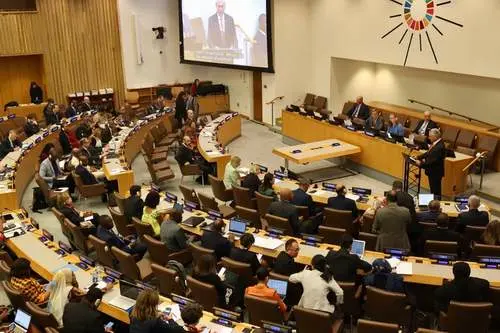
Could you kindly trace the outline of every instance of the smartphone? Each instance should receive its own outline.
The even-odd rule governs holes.
[[[112,322],[108,322],[105,326],[104,328],[107,329],[111,329],[113,327],[114,323]]]

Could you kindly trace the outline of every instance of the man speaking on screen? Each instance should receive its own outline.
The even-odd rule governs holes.
[[[208,26],[208,44],[210,48],[237,48],[237,42],[235,26],[233,17],[225,13],[225,8],[226,4],[224,0],[215,0],[216,8],[216,13],[209,17]]]

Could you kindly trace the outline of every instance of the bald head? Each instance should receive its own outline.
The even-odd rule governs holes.
[[[280,191],[280,199],[283,201],[291,201],[292,199],[292,193],[291,189],[287,188],[281,188]]]
[[[363,96],[360,96],[356,97],[356,103],[358,104],[362,104],[364,99],[363,100]]]
[[[468,204],[470,209],[478,209],[481,203],[479,197],[475,195],[471,195],[468,200]]]
[[[431,112],[429,111],[425,111],[424,114],[424,119],[428,121],[429,120],[431,119]]]

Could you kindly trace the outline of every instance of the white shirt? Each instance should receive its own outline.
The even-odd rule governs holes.
[[[217,14],[219,25],[220,32],[223,33],[225,32],[225,21],[224,14],[218,15],[220,14]]]
[[[427,120],[425,120],[420,128],[419,133],[421,135],[425,135],[426,129],[429,123]]]
[[[317,270],[304,270],[304,271],[291,275],[289,281],[293,283],[301,283],[303,288],[303,293],[298,305],[307,309],[311,309],[331,313],[335,311],[335,306],[330,304],[327,298],[330,288],[337,295],[337,304],[343,304],[343,291],[341,288],[333,278],[332,278],[328,284],[321,276],[321,272]]]

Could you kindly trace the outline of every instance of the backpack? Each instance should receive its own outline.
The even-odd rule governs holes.
[[[187,274],[185,269],[183,265],[179,262],[175,260],[169,260],[166,265],[166,268],[172,269],[172,270],[176,271],[178,278],[179,276],[179,281],[178,281],[183,291],[187,291],[187,286],[186,282]]]
[[[45,197],[40,187],[34,187],[33,190],[32,207],[32,211],[37,212],[41,209],[45,209],[49,207],[45,199]]]

